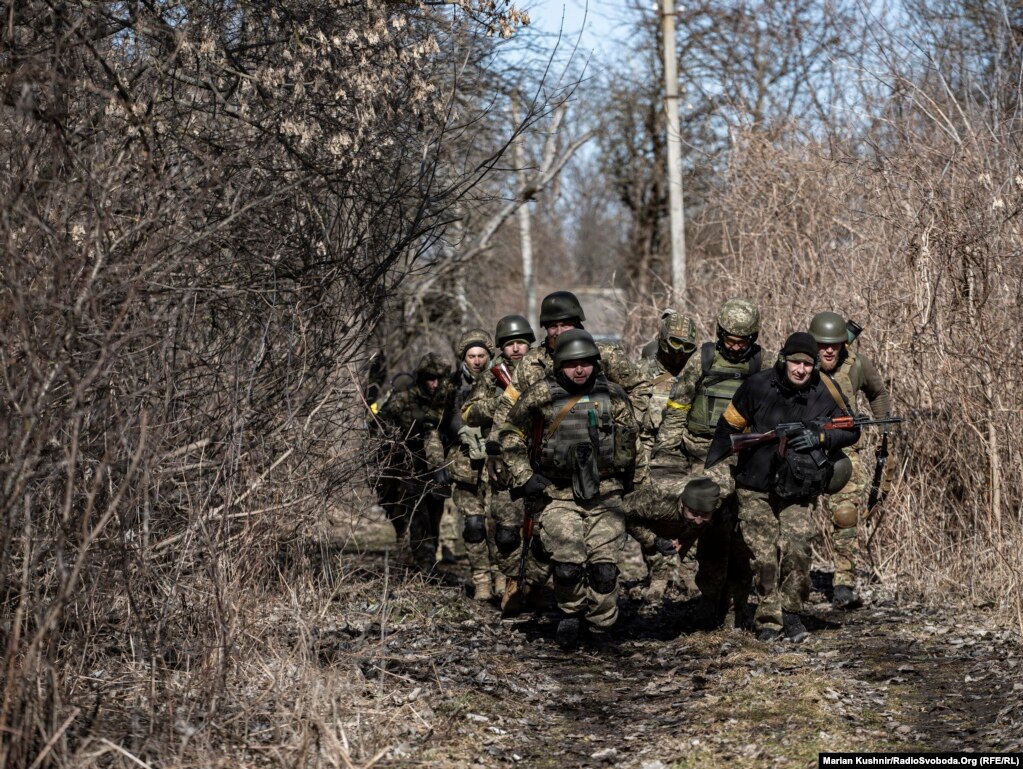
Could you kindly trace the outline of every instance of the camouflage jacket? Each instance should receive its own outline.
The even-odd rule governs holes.
[[[866,395],[871,413],[875,417],[889,416],[891,412],[891,398],[881,376],[872,362],[866,357],[848,349],[843,359],[836,369],[830,375],[847,399],[853,412],[858,412],[857,397],[861,391]]]
[[[549,382],[553,383],[553,377],[546,377],[525,390],[511,409],[507,421],[501,424],[499,439],[503,447],[504,461],[509,473],[511,487],[521,486],[531,477],[534,471],[529,456],[529,440],[535,418],[541,419],[545,428],[551,424],[555,416],[551,388]],[[629,398],[621,386],[610,381],[609,387],[612,403],[611,414],[614,425],[635,429],[637,424]],[[622,490],[625,486],[623,477],[614,476],[601,481],[600,488],[601,494]],[[546,494],[553,499],[571,500],[574,496],[571,486],[563,487],[553,485],[547,488]]]
[[[623,388],[629,397],[637,419],[641,420],[647,409],[650,396],[650,387],[640,368],[629,360],[621,346],[598,342],[601,370],[610,382],[616,383]],[[523,393],[532,385],[554,374],[553,354],[545,343],[530,350],[516,368],[513,377],[513,386],[518,393]],[[500,426],[507,420],[514,401],[506,397],[500,399],[493,417],[493,424]]]
[[[704,451],[710,444],[710,439],[694,435],[689,432],[687,424],[690,410],[697,393],[697,386],[703,374],[703,366],[699,347],[696,353],[689,359],[674,382],[663,410],[651,451],[652,458],[666,457],[676,453],[685,451],[686,442],[704,445]],[[773,366],[777,357],[776,353],[763,349],[761,353],[761,372]]]
[[[495,414],[504,393],[504,389],[488,369],[478,377],[474,386],[463,406],[461,414],[463,422],[470,426],[482,428],[484,436],[489,435],[494,422]],[[504,363],[507,368],[514,378],[517,363],[500,355],[497,362]]]
[[[439,430],[453,402],[453,393],[449,384],[442,380],[437,393],[433,398],[427,397],[418,386],[393,394],[379,411],[377,417],[387,439],[405,446],[412,458],[417,472],[425,470],[432,472],[444,465],[444,449]]]

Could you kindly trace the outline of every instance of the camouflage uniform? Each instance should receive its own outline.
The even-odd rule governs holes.
[[[854,568],[859,559],[859,543],[857,526],[869,483],[865,470],[861,441],[845,451],[852,464],[852,477],[838,493],[821,498],[831,513],[834,527],[834,554],[835,568],[834,585],[855,586]],[[865,357],[848,348],[837,367],[830,375],[848,401],[849,408],[855,413],[857,396],[861,391],[866,395],[871,413],[875,417],[888,417],[891,412],[891,402],[889,394],[875,366]]]
[[[522,501],[512,501],[507,490],[491,483],[489,492],[491,528],[494,532],[494,557],[499,573],[506,578],[515,578],[517,574],[521,541],[521,529],[523,518]],[[462,417],[464,424],[481,429],[484,438],[491,438],[494,426],[494,415],[498,405],[504,395],[504,389],[493,375],[488,372],[478,378],[463,408]],[[515,362],[502,356],[501,360],[512,374],[516,367]]]
[[[625,519],[621,496],[634,469],[638,427],[626,392],[597,372],[588,384],[586,393],[568,412],[561,409],[565,391],[554,376],[546,377],[524,389],[499,432],[512,487],[521,487],[534,476],[527,443],[535,419],[542,420],[545,432],[539,471],[553,482],[543,491],[544,508],[537,518],[532,563],[528,581],[534,583],[553,575],[555,597],[561,610],[569,617],[583,617],[596,628],[607,628],[617,620],[618,564],[625,537]],[[579,429],[589,421],[600,434],[600,478],[596,493],[585,501],[573,489],[573,477],[567,477],[555,458],[569,442],[579,439],[585,444],[586,428]],[[616,449],[613,469],[610,465],[610,442],[620,442],[621,453]],[[631,459],[620,460],[631,444]],[[590,336],[584,332],[566,332],[562,337],[575,333]],[[564,418],[554,425],[557,412]],[[516,372],[517,378],[525,366],[520,365]]]
[[[638,365],[642,377],[649,383],[650,396],[646,410],[642,417],[640,437],[641,449],[647,457],[652,451],[661,419],[676,377],[695,349],[696,341],[696,329],[693,320],[688,316],[669,310],[662,314],[661,328],[651,350],[644,350],[644,357]],[[660,504],[664,498],[658,494],[640,493],[648,479],[645,475],[636,479],[637,490],[627,498],[627,532],[640,543],[643,559],[648,571],[650,584],[646,592],[646,599],[655,602],[660,601],[670,582],[694,586],[695,566],[691,558],[687,560],[685,552],[681,553],[685,576],[679,575],[679,557],[660,552],[649,535],[649,530],[634,529],[632,511],[635,505],[640,504],[639,511],[643,512],[648,504]],[[670,489],[658,489],[659,492],[670,493]],[[679,346],[675,347],[670,340],[674,340]]]
[[[464,405],[478,381],[490,376],[486,368],[478,374],[472,373],[463,360],[468,350],[474,347],[485,348],[490,356],[494,344],[488,332],[482,329],[471,329],[462,335],[457,346],[460,365],[452,377],[454,404],[443,430],[448,444],[447,455],[452,482],[452,506],[462,524],[462,535],[477,597],[484,599],[491,597],[494,572],[492,568],[493,527],[487,525],[489,501],[485,472],[484,438],[479,427],[466,424],[461,415]]]
[[[421,360],[417,370],[417,384],[409,389],[393,393],[379,411],[377,422],[388,440],[380,457],[381,472],[376,485],[379,500],[394,528],[399,549],[408,548],[416,564],[425,569],[433,568],[438,528],[443,504],[436,476],[445,463],[440,427],[451,407],[453,396],[443,360],[433,353],[429,353]],[[441,382],[432,397],[424,390],[423,379],[436,373]]]

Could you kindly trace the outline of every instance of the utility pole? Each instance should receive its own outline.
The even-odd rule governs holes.
[[[668,176],[671,243],[672,285],[676,301],[684,302],[687,294],[685,237],[684,230],[684,201],[681,162],[681,143],[677,63],[675,43],[675,15],[674,0],[661,0],[662,29],[665,87],[665,106],[668,158],[667,178]]]
[[[529,183],[522,132],[513,141],[513,153],[519,179],[519,194],[521,199],[518,213],[524,289],[526,301],[526,316],[531,324],[537,323],[536,290],[532,245],[528,187]],[[512,97],[512,115],[515,129],[519,127],[519,111],[517,97]]]

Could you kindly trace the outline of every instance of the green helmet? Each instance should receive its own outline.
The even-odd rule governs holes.
[[[502,347],[506,343],[513,340],[523,340],[529,343],[535,342],[536,338],[529,322],[523,315],[508,315],[499,320],[496,327],[495,339],[498,347]]]
[[[447,376],[451,373],[451,369],[441,355],[431,352],[422,356],[417,366],[416,377],[418,381],[434,378],[443,378]]]
[[[848,483],[852,475],[852,465],[851,461],[847,455],[844,454],[834,462],[832,477],[830,479],[826,490],[828,494],[837,494]]]
[[[695,351],[697,338],[695,322],[687,315],[677,313],[673,310],[666,310],[662,315],[662,322],[658,337],[658,345],[661,351],[668,355],[680,352],[686,354],[691,354]]]
[[[585,319],[582,308],[577,298],[572,292],[564,291],[557,291],[545,296],[541,303],[540,320],[541,327],[557,321],[572,320],[584,321]]]
[[[490,335],[486,330],[479,328],[472,328],[463,333],[458,342],[456,348],[458,361],[462,361],[468,349],[475,347],[481,347],[485,349],[489,355],[493,356],[493,340]]]
[[[739,337],[755,337],[760,331],[760,313],[758,307],[750,300],[738,298],[732,298],[724,302],[719,312],[718,319],[718,334],[726,334]]]
[[[820,312],[812,318],[809,328],[809,332],[818,344],[825,344],[844,343],[848,342],[849,334],[844,318],[840,314],[833,312]]]
[[[588,359],[600,359],[600,352],[591,335],[583,329],[572,329],[562,333],[558,336],[553,355],[554,369],[560,369],[564,363],[577,360]]]

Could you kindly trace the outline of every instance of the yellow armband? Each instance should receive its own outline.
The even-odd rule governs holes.
[[[502,393],[502,397],[508,400],[512,404],[516,403],[520,395],[513,385],[508,385]]]
[[[691,409],[691,404],[685,404],[669,399],[666,404],[668,408],[676,409],[680,410],[687,411]]]

